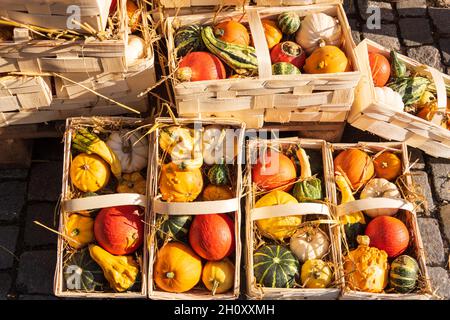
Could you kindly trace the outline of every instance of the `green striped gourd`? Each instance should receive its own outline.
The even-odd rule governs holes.
[[[164,240],[168,238],[179,241],[186,241],[189,230],[192,220],[192,216],[188,215],[171,215],[169,216],[165,216],[163,221],[161,225],[158,230],[157,234],[160,239]]]
[[[190,52],[198,51],[202,51],[204,48],[204,46],[201,35],[202,27],[198,25],[192,25],[185,28],[181,29],[177,31],[174,37],[174,42],[178,57],[182,57],[186,55]]]
[[[418,76],[408,77],[398,78],[393,82],[387,85],[392,89],[400,94],[405,105],[406,106],[411,105],[418,102],[430,83],[430,80],[424,77]]]
[[[297,13],[293,12],[287,12],[280,14],[278,17],[278,25],[281,30],[283,34],[288,35],[288,36],[294,34],[300,28],[300,24],[301,24],[300,18]]]
[[[391,287],[398,293],[407,293],[412,291],[416,286],[418,278],[419,272],[419,267],[417,261],[413,258],[407,255],[401,255],[394,260],[391,265],[389,282]]]
[[[209,180],[211,184],[216,185],[228,185],[230,181],[228,167],[224,164],[214,164],[209,170],[207,175]]]
[[[101,291],[103,290],[103,286],[106,282],[102,269],[91,257],[87,248],[79,250],[72,254],[66,262],[64,266],[63,274],[66,284],[67,291],[82,291],[86,292]],[[74,275],[78,275],[79,277],[74,277]]]
[[[256,73],[258,68],[258,63],[255,49],[250,46],[231,44],[216,38],[213,30],[209,25],[203,28],[201,33],[203,42],[209,51],[218,57],[238,74],[247,75],[251,75]]]
[[[272,71],[273,75],[284,75],[301,74],[300,70],[297,67],[290,63],[286,62],[279,62],[272,65]]]
[[[299,276],[299,270],[300,266],[298,260],[291,251],[280,245],[267,245],[262,247],[255,252],[253,257],[254,273],[257,283],[265,287],[278,288],[290,288],[294,286],[296,278]]]
[[[395,50],[391,50],[390,54],[391,60],[391,64],[393,72],[393,74],[395,78],[399,78],[405,76],[406,74],[406,67],[405,63],[398,58],[398,54]]]

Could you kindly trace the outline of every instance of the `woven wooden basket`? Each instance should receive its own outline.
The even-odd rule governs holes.
[[[65,231],[65,222],[70,212],[76,212],[84,210],[99,209],[107,207],[125,205],[137,205],[145,208],[144,213],[145,228],[144,235],[148,232],[148,209],[147,197],[144,195],[129,193],[120,193],[73,199],[70,196],[71,192],[69,171],[72,158],[71,152],[72,138],[75,128],[84,127],[101,126],[104,131],[113,131],[121,129],[127,129],[132,130],[137,128],[143,124],[142,119],[118,117],[96,117],[94,118],[69,118],[66,122],[66,131],[64,137],[64,159],[62,183],[61,208],[59,218],[59,231],[62,235]],[[89,292],[73,290],[68,290],[65,283],[64,274],[64,268],[67,252],[66,248],[68,247],[67,241],[61,235],[58,237],[57,250],[57,261],[54,280],[54,294],[59,297],[100,298],[143,298],[147,296],[147,249],[147,240],[145,236],[142,248],[139,252],[140,276],[140,288],[136,291],[128,291],[121,293],[111,291],[105,292],[93,291],[95,292]],[[147,180],[149,179],[150,170],[147,170]],[[147,168],[151,165],[149,161]]]
[[[339,151],[351,148],[360,148],[371,154],[376,154],[383,150],[393,152],[399,156],[402,161],[403,171],[402,185],[401,189],[405,198],[399,200],[384,198],[371,198],[362,200],[358,200],[337,206],[335,211],[336,217],[356,211],[363,211],[367,209],[382,208],[400,208],[400,211],[394,216],[399,219],[405,224],[409,231],[410,241],[409,247],[405,253],[415,258],[419,265],[420,270],[419,285],[418,289],[410,293],[402,294],[390,292],[376,293],[371,293],[351,290],[345,280],[345,275],[343,265],[344,258],[343,253],[344,249],[343,242],[338,241],[338,248],[337,253],[339,264],[340,276],[342,280],[342,290],[341,299],[352,299],[363,300],[367,299],[382,300],[393,300],[416,299],[425,300],[433,298],[422,241],[416,215],[414,201],[415,201],[414,188],[411,176],[409,174],[409,160],[406,144],[397,142],[385,143],[359,142],[361,143],[343,144],[333,144],[327,143],[327,149],[331,181],[330,185],[331,191],[331,196],[334,203],[338,203],[336,185],[334,182],[334,168],[333,159]],[[339,239],[343,239],[345,236],[338,227]]]
[[[42,77],[31,77],[9,76],[0,77],[0,112],[15,111],[21,109],[26,110],[44,107],[49,107],[52,102],[52,94],[51,89]]]
[[[68,20],[72,14],[73,10],[69,10],[69,6],[75,6],[80,8],[80,23],[87,23],[97,31],[101,31],[105,29],[112,0],[49,0],[39,1],[17,0],[3,0],[0,10],[0,16],[8,18],[23,23],[55,29],[66,29]]]
[[[294,138],[270,139],[255,139],[248,141],[247,148],[246,179],[247,190],[246,207],[246,246],[245,251],[246,263],[245,263],[247,282],[247,295],[249,299],[337,299],[340,293],[341,287],[338,269],[338,264],[336,246],[337,224],[321,224],[321,229],[326,232],[330,240],[330,251],[324,259],[334,265],[336,270],[333,275],[332,285],[328,288],[322,289],[315,289],[298,287],[294,288],[271,288],[263,287],[256,283],[254,272],[253,254],[258,244],[255,235],[256,227],[255,220],[277,216],[298,215],[304,215],[309,220],[315,221],[319,219],[332,222],[331,207],[326,203],[331,197],[331,190],[330,181],[325,143],[323,140],[318,140]],[[303,149],[308,150],[312,149],[320,152],[323,160],[323,176],[325,188],[324,197],[325,203],[301,203],[290,205],[289,210],[285,210],[282,205],[258,208],[255,208],[256,196],[256,185],[252,183],[252,165],[255,154],[260,147],[270,146],[295,146],[300,145]]]
[[[389,54],[390,50],[370,40],[366,39],[357,47],[358,62],[363,75],[356,91],[355,99],[349,119],[350,124],[364,131],[368,131],[389,140],[404,141],[410,146],[418,148],[433,156],[438,157],[450,158],[450,131],[440,126],[442,115],[446,112],[447,98],[445,88],[445,84],[450,86],[450,76],[449,76],[405,56],[399,54],[399,59],[405,63],[408,69],[419,71],[423,75],[435,82],[437,93],[438,107],[441,112],[435,115],[432,121],[427,121],[406,112],[399,112],[378,101],[376,97],[372,80],[370,66],[368,60],[368,51],[381,53],[389,58]]]
[[[195,24],[205,25],[228,18],[234,18],[249,26],[258,58],[258,76],[253,78],[215,80],[192,82],[183,82],[173,79],[173,83],[178,113],[182,116],[192,116],[196,114],[208,116],[232,116],[246,122],[248,127],[258,128],[265,122],[287,123],[292,122],[310,122],[314,123],[333,122],[344,125],[353,101],[353,94],[360,77],[354,53],[355,46],[351,36],[350,28],[342,5],[334,3],[301,6],[285,7],[245,7],[244,11],[225,12],[172,17],[167,19],[166,32],[170,71],[172,75],[178,67],[173,38],[176,31],[173,26],[180,27]],[[269,52],[260,18],[272,19],[286,10],[295,11],[301,16],[314,12],[323,12],[335,17],[339,20],[343,33],[343,48],[352,66],[355,71],[342,73],[316,75],[310,74],[274,76],[272,72]]]
[[[161,163],[159,147],[159,126],[152,136],[153,148],[151,156],[151,190],[149,194],[152,203],[150,223],[152,229],[149,235],[148,245],[149,253],[148,291],[150,299],[161,300],[227,300],[238,299],[240,292],[240,279],[241,243],[240,239],[241,217],[240,201],[241,193],[241,156],[240,148],[237,154],[236,172],[231,175],[236,177],[235,198],[227,200],[213,201],[196,201],[187,203],[173,202],[165,202],[160,199],[159,192],[160,163]],[[231,213],[234,212],[235,235],[235,250],[233,262],[235,266],[234,283],[232,288],[229,292],[213,295],[205,288],[199,284],[190,291],[183,293],[172,293],[166,292],[157,287],[154,281],[153,276],[154,269],[153,265],[155,261],[158,248],[156,232],[156,222],[159,214],[176,215],[191,215],[221,213]],[[176,124],[191,126],[195,124],[203,126],[214,124],[229,127],[240,130],[236,133],[238,146],[242,146],[243,142],[245,127],[242,123],[234,120],[226,119],[204,119],[192,118],[188,119],[156,118],[156,126],[178,123]]]

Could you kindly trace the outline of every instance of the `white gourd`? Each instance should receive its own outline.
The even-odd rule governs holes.
[[[124,131],[111,133],[106,143],[111,148],[118,158],[121,164],[123,174],[124,173],[133,173],[141,170],[147,166],[148,152],[148,139],[145,137],[141,139],[141,135],[134,133],[129,135]]]
[[[360,195],[360,199],[375,198],[385,198],[400,199],[401,195],[396,185],[383,178],[374,178],[368,182],[363,190]],[[391,208],[381,208],[379,209],[371,209],[363,211],[370,217],[373,218],[382,215],[386,215],[391,216],[397,213],[399,209]]]
[[[304,226],[297,230],[295,234],[291,237],[290,242],[290,249],[299,260],[301,264],[308,260],[313,259],[321,259],[328,251],[330,246],[330,242],[327,236],[320,228],[311,226]]]
[[[401,112],[404,110],[404,104],[400,95],[400,94],[388,87],[375,87],[375,91],[377,99],[377,101],[384,104],[394,111]]]
[[[309,54],[313,52],[317,48],[327,45],[340,46],[342,42],[342,30],[340,24],[335,18],[323,13],[313,13],[306,16],[301,23],[301,27],[296,34],[296,42]]]
[[[128,66],[130,66],[136,63],[141,59],[145,57],[145,44],[144,40],[140,37],[135,35],[129,35],[128,41],[128,45],[126,49],[126,62]]]
[[[211,125],[206,127],[203,133],[203,146],[202,150],[204,161],[206,164],[210,165],[222,163],[232,163],[237,153],[237,141],[236,137],[227,136],[227,130],[223,126],[215,125]]]

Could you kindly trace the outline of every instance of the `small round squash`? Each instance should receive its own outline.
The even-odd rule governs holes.
[[[203,269],[202,276],[202,281],[206,288],[214,295],[217,293],[222,293],[226,292],[231,289],[234,283],[235,266],[229,259],[225,259],[220,261],[208,261],[205,265]]]
[[[232,199],[234,196],[232,190],[227,186],[221,186],[210,184],[203,190],[202,197],[203,201],[210,201],[223,200]]]
[[[71,181],[77,189],[83,192],[95,192],[107,185],[110,177],[110,169],[108,164],[101,158],[97,155],[83,153],[76,156],[72,161],[70,168],[70,175]]]
[[[377,177],[386,179],[390,181],[394,181],[402,172],[402,162],[398,156],[394,153],[385,151],[374,159],[374,166],[375,172]]]
[[[331,282],[332,278],[332,272],[331,268],[327,264],[327,263],[319,259],[312,259],[307,261],[302,265],[301,270],[301,277],[302,285],[308,288],[325,288],[329,286]]]
[[[248,31],[246,27],[242,24],[236,21],[230,20],[221,22],[214,27],[214,33],[217,38],[223,41],[234,44],[248,46],[250,42],[250,36]]]
[[[202,270],[202,265],[200,257],[195,254],[187,245],[177,242],[169,242],[158,251],[154,267],[154,279],[157,286],[163,290],[168,292],[177,293],[185,292],[190,290],[200,281]]]
[[[335,46],[331,46],[327,45],[327,46],[320,47],[314,50],[312,54],[307,58],[305,64],[304,69],[307,73],[312,74],[335,73],[344,72],[348,70],[349,64],[348,60],[346,56],[342,50]]]

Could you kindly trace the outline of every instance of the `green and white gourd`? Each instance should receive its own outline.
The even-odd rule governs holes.
[[[278,25],[281,30],[283,34],[288,35],[288,36],[294,34],[300,28],[300,24],[301,24],[300,18],[297,13],[293,12],[287,12],[280,14],[278,17]]]
[[[190,52],[198,51],[202,51],[205,47],[203,43],[201,35],[202,27],[198,25],[192,25],[185,28],[181,29],[177,31],[174,37],[174,42],[178,57],[182,57],[186,55]]]
[[[300,70],[294,65],[290,63],[286,62],[279,62],[272,65],[272,74],[275,75],[284,75],[301,74]]]
[[[419,274],[419,265],[415,259],[407,255],[401,255],[394,260],[391,265],[389,279],[390,287],[394,289],[398,293],[408,293],[412,291],[416,288],[417,283]]]

